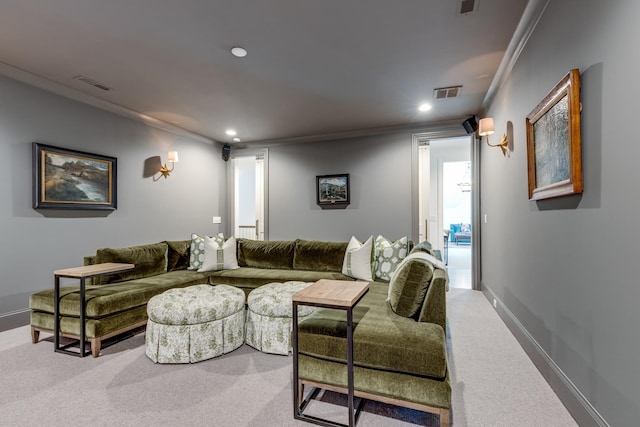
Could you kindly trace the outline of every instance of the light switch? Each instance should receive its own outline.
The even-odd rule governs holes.
[[[216,224],[220,224],[221,222],[221,217],[217,216],[214,216],[213,219],[213,223]]]
[[[484,214],[484,223],[487,224],[487,214]]]

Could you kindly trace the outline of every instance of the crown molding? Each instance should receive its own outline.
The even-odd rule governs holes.
[[[529,0],[518,25],[511,40],[508,45],[502,60],[482,103],[482,112],[486,113],[501,88],[509,77],[519,57],[523,51],[530,37],[533,33],[537,25],[550,1],[551,0]]]
[[[144,114],[95,97],[79,91],[75,89],[52,81],[43,77],[1,62],[0,63],[0,74],[1,74],[13,79],[79,102],[143,123],[149,126],[156,128],[203,143],[213,144],[217,141],[165,122]]]
[[[407,125],[400,125],[338,132],[303,136],[286,138],[267,140],[254,141],[243,143],[241,147],[265,147],[322,141],[355,138],[359,137],[374,136],[395,133],[404,131],[416,133],[417,132],[440,132],[448,135],[454,132],[459,131],[465,134],[464,130],[461,123],[466,119],[462,118],[435,122],[424,122]]]

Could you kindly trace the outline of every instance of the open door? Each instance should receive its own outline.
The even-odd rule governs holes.
[[[243,238],[255,240],[267,240],[267,179],[268,175],[267,149],[246,151],[240,150],[230,156],[230,168],[229,193],[234,198],[229,202],[233,234],[237,238]]]
[[[473,136],[469,135],[450,137],[423,135],[414,135],[416,159],[417,198],[414,204],[416,211],[414,228],[417,232],[418,241],[428,240],[434,248],[440,250],[448,269],[452,287],[473,289],[475,280],[474,248],[478,245],[474,238],[478,230],[474,224],[476,215],[474,209],[477,209],[474,199],[475,186],[473,180]]]

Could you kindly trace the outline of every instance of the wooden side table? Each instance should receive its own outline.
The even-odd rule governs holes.
[[[54,271],[54,350],[57,352],[83,357],[91,353],[90,351],[85,351],[86,332],[85,317],[86,306],[85,295],[85,282],[87,278],[95,277],[113,274],[131,270],[135,268],[135,264],[117,263],[103,263],[93,265],[63,269]],[[79,352],[68,350],[68,348],[76,343],[75,341],[60,347],[60,278],[72,278],[80,280],[80,333],[78,342],[79,344]]]
[[[369,282],[358,282],[321,279],[305,289],[298,292],[292,296],[293,312],[293,360],[294,418],[299,419],[326,426],[347,426],[335,422],[304,414],[304,410],[309,402],[317,392],[310,393],[310,397],[301,402],[303,386],[299,378],[298,353],[298,305],[304,305],[345,310],[347,319],[347,373],[349,422],[348,427],[355,426],[361,407],[354,413],[353,345],[353,308],[367,292],[369,287]]]

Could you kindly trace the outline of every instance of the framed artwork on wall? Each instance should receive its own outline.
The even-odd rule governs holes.
[[[583,181],[581,157],[580,109],[580,75],[579,70],[573,68],[534,109],[526,118],[527,151],[528,165],[528,192],[529,200],[538,200],[573,194],[580,194],[583,190]]]
[[[349,174],[336,174],[332,175],[328,175],[316,176],[316,186],[317,204],[324,208],[344,208],[350,204],[350,197]]]
[[[33,207],[37,209],[47,208],[54,209],[113,210],[117,209],[117,193],[116,189],[117,165],[117,158],[72,150],[33,142]]]

